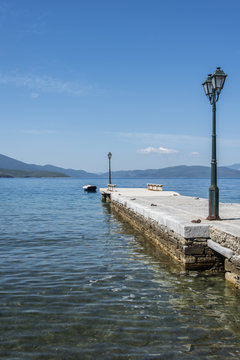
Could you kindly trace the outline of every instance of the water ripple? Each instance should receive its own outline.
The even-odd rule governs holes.
[[[126,224],[120,221],[109,211],[108,207],[102,205],[98,194],[85,194],[81,191],[82,181],[77,179],[24,179],[1,182],[0,267],[0,359],[105,359],[239,359],[240,321],[240,305],[238,295],[225,282],[223,276],[208,277],[183,275],[167,256],[158,253],[147,244],[145,239]]]

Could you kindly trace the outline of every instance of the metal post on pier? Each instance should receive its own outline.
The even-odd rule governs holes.
[[[109,165],[109,184],[111,184],[111,161],[112,153],[110,152],[108,153]]]

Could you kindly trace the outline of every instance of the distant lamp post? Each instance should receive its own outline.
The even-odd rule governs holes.
[[[108,153],[109,165],[109,184],[111,184],[111,161],[112,153],[110,152]]]
[[[211,185],[209,189],[209,214],[207,218],[209,220],[220,220],[219,213],[219,190],[217,184],[217,171],[216,148],[216,103],[222,90],[227,76],[218,66],[213,74],[209,74],[203,85],[206,96],[208,96],[210,103],[212,106],[212,150],[211,173]]]

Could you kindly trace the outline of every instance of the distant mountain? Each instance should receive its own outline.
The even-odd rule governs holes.
[[[177,166],[160,169],[132,170],[112,171],[112,178],[160,178],[210,178],[210,174],[211,170],[210,167],[202,166],[190,166],[180,165],[182,166]],[[44,166],[32,164],[28,164],[0,154],[0,169],[11,170],[18,170],[32,172],[30,173],[37,172],[47,173],[59,174],[57,176],[63,174],[71,177],[88,178],[108,178],[108,172],[100,175],[95,173],[90,173],[83,170],[63,169],[65,168],[58,167],[51,165],[44,165]],[[234,168],[240,165],[236,164],[229,167],[218,167],[218,178],[240,178],[240,171]],[[12,173],[8,173],[9,177]]]
[[[182,166],[169,167],[161,169],[136,170],[118,171],[112,172],[112,177],[119,178],[210,178],[211,171],[210,167],[200,166],[190,166],[180,165]],[[239,171],[225,167],[218,167],[218,178],[240,178],[240,171]],[[105,176],[108,174],[106,173],[103,175]]]
[[[15,170],[36,171],[41,171],[48,172],[61,173],[68,176],[72,177],[89,178],[94,177],[94,178],[99,176],[97,174],[89,173],[83,170],[63,169],[65,168],[57,167],[52,165],[48,165],[40,166],[42,165],[29,164],[19,161],[7,156],[0,154],[0,168],[5,169],[11,170]]]
[[[240,171],[240,164],[234,164],[226,167],[228,167],[228,168]]]
[[[68,177],[68,175],[61,173],[56,172],[38,171],[34,171],[18,170],[0,169],[0,178],[22,178],[31,177],[40,178],[45,177],[43,178],[56,177]]]

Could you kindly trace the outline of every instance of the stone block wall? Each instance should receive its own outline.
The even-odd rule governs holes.
[[[233,251],[235,255],[239,255],[240,257],[240,241],[239,237],[235,236],[232,235],[226,232],[215,228],[213,223],[213,226],[211,227],[210,234],[211,240],[215,241],[217,243],[222,246],[232,250]]]
[[[210,233],[211,239],[220,245],[229,249],[233,251],[233,256],[229,257],[230,258],[225,258],[225,276],[226,280],[233,284],[236,289],[240,290],[240,241],[239,237],[234,236],[228,233],[221,231],[213,226],[211,229]]]
[[[151,219],[146,219],[146,218],[123,205],[113,200],[110,203],[111,208],[125,220],[129,222],[133,226],[144,235],[148,237],[149,240],[178,262],[182,264],[185,270],[205,270],[209,272],[218,272],[224,270],[224,257],[218,254],[207,246],[207,238],[195,238],[187,239],[179,235],[165,226],[164,225],[160,225],[155,221]]]
[[[233,284],[239,291],[240,289],[240,257],[234,257],[233,255],[233,257],[229,259],[225,259],[225,276],[226,280]]]

